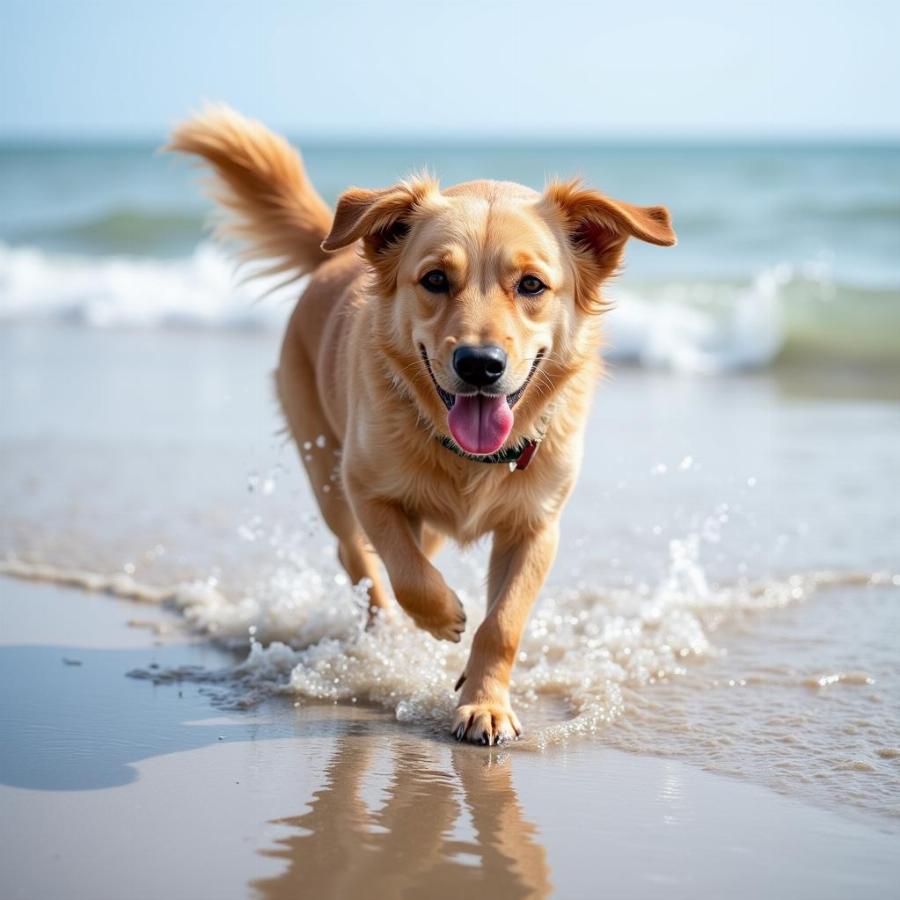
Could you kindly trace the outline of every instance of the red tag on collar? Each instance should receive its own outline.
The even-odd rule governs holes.
[[[539,446],[539,441],[529,441],[527,445],[519,457],[515,464],[515,470],[523,470],[529,465]]]

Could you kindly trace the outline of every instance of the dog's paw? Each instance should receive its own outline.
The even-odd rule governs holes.
[[[466,615],[462,603],[453,591],[446,589],[442,601],[430,603],[428,609],[421,611],[410,611],[411,616],[418,627],[428,632],[438,640],[445,640],[458,643],[466,627]]]
[[[513,740],[521,736],[522,728],[518,718],[509,706],[489,703],[462,704],[457,708],[451,734],[459,741],[465,740],[485,745],[495,745],[507,740]]]
[[[466,615],[462,604],[457,596],[447,585],[440,573],[434,567],[429,566],[403,582],[392,579],[392,583],[396,597],[401,606],[418,627],[432,634],[436,639],[459,642],[466,625]]]

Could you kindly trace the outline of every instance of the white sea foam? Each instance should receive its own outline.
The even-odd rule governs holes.
[[[787,335],[782,303],[783,289],[791,281],[792,271],[788,266],[779,266],[760,274],[750,286],[732,287],[720,285],[675,283],[658,291],[652,299],[636,296],[626,291],[616,291],[616,310],[609,315],[609,356],[633,362],[649,367],[708,374],[766,366],[778,355],[785,343]]]
[[[165,328],[170,327],[279,329],[283,324],[299,291],[297,284],[273,291],[272,295],[259,299],[276,282],[261,280],[242,285],[231,262],[215,245],[202,243],[189,258],[167,259],[52,254],[35,248],[0,246],[0,321],[66,321],[101,328]],[[765,366],[777,356],[786,338],[781,294],[793,275],[788,267],[778,267],[760,274],[752,284],[743,287],[687,282],[644,290],[640,296],[626,289],[613,288],[616,308],[607,315],[609,357],[651,367],[706,373]]]
[[[190,257],[174,259],[54,254],[30,247],[11,247],[0,244],[0,321],[67,321],[100,328],[123,327],[140,328],[188,327],[211,328],[268,328],[280,326],[291,310],[283,300],[297,295],[297,286],[276,291],[260,303],[259,298],[278,283],[270,279],[242,285],[233,265],[214,244],[200,244]]]

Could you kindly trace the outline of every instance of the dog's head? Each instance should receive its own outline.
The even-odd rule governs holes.
[[[594,324],[603,307],[600,286],[618,267],[625,243],[631,236],[663,246],[676,243],[666,208],[640,207],[616,201],[574,182],[551,184],[543,194],[507,182],[470,182],[441,191],[435,181],[421,177],[383,190],[351,189],[340,197],[331,232],[322,245],[326,251],[337,250],[359,241],[372,270],[380,343],[393,376],[402,382],[427,419],[468,453],[482,455],[496,452],[509,440],[515,422],[525,428],[571,374],[596,348]]]

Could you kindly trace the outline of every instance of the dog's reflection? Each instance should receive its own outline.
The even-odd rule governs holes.
[[[545,850],[536,840],[536,828],[524,818],[511,779],[510,763],[465,746],[451,749],[404,741],[394,748],[386,802],[373,812],[362,798],[364,782],[376,756],[382,758],[373,739],[357,732],[343,736],[326,771],[326,784],[314,796],[308,813],[276,823],[298,830],[265,855],[287,861],[287,870],[279,877],[257,881],[253,885],[262,897],[280,900],[287,898],[338,898],[342,900],[413,897],[446,898],[477,895],[507,898],[544,898],[551,892]],[[469,812],[475,840],[453,837],[455,825],[463,835],[470,830],[460,814]],[[451,755],[450,766],[442,768],[438,761],[448,751]]]

